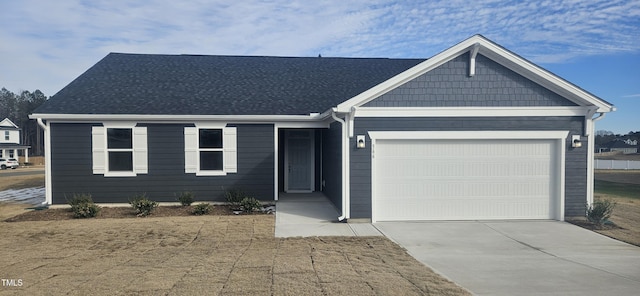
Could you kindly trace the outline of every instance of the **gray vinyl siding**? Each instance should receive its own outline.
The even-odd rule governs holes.
[[[323,192],[339,210],[342,210],[342,153],[342,128],[340,123],[335,122],[330,125],[330,129],[322,130],[322,177],[325,186],[322,189]]]
[[[273,125],[237,125],[237,138],[238,172],[221,176],[199,176],[184,173],[184,127],[194,125],[174,124],[141,124],[137,126],[147,126],[148,134],[148,174],[140,174],[135,177],[106,177],[92,174],[91,133],[91,124],[70,124],[53,123],[51,127],[52,177],[53,204],[66,203],[65,196],[70,197],[75,193],[90,193],[95,201],[103,203],[126,202],[135,194],[146,193],[151,200],[167,202],[177,201],[175,194],[184,191],[190,191],[195,194],[196,200],[217,201],[224,201],[224,191],[237,187],[261,200],[273,200],[274,176],[274,152]]]
[[[367,146],[363,149],[356,149],[355,136],[350,140],[351,192],[351,218],[371,218],[371,140],[366,132],[373,131],[461,131],[494,130],[498,131],[511,130],[568,130],[570,135],[582,134],[584,122],[584,117],[515,117],[481,118],[475,117],[471,118],[355,118],[354,135],[366,135]],[[583,136],[583,148],[571,149],[570,137],[566,140],[565,169],[565,216],[578,216],[584,214],[587,190],[587,151],[588,143]]]
[[[476,58],[476,74],[469,78],[469,53],[466,53],[416,78],[364,105],[364,107],[459,107],[463,106],[494,107],[550,106],[576,106],[576,104],[505,67],[480,54]]]

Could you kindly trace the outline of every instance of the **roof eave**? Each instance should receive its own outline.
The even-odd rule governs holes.
[[[326,115],[315,113],[311,113],[308,115],[180,115],[158,114],[61,114],[39,113],[30,114],[29,119],[39,119],[57,121],[94,121],[98,122],[103,121],[151,121],[174,122],[212,121],[225,121],[229,122],[233,121],[246,122],[294,122],[317,121],[321,121],[326,118]]]

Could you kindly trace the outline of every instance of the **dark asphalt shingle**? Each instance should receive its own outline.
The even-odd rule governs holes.
[[[420,63],[421,59],[272,57],[231,56],[160,55],[111,53],[65,87],[33,112],[48,114],[145,114],[242,115],[294,115],[322,112]]]

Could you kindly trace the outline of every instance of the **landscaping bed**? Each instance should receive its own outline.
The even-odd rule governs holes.
[[[56,209],[48,209],[28,211],[5,220],[8,222],[35,221],[50,221],[75,219],[72,211],[68,208],[58,208]],[[193,210],[194,206],[157,206],[148,217],[190,216],[193,215]],[[96,217],[87,219],[123,218],[137,218],[137,215],[131,207],[101,207]],[[207,215],[235,215],[230,206],[226,205],[212,205],[210,211]],[[262,214],[262,212],[254,212],[253,214]],[[248,213],[242,213],[244,216]]]

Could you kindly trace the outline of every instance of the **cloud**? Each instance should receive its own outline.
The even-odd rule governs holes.
[[[12,90],[41,88],[46,94],[52,94],[110,52],[219,54],[242,55],[327,56],[390,57],[429,57],[472,35],[480,33],[535,63],[560,63],[582,56],[640,51],[640,2],[633,0],[556,1],[482,0],[402,1],[332,0],[311,2],[298,0],[196,1],[156,0],[140,1],[100,0],[22,0],[2,2],[0,8],[0,81]]]

